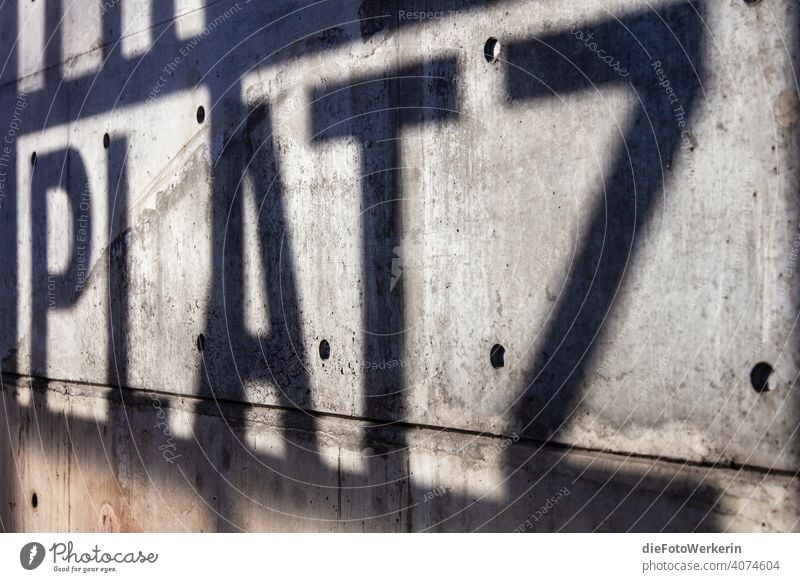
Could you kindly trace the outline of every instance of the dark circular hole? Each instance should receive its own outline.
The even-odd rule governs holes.
[[[33,152],[31,155],[31,164],[34,165],[36,164],[37,156],[36,152]]]
[[[196,116],[198,123],[203,123],[203,122],[205,118],[205,111],[203,106],[199,106],[196,113]]]
[[[197,337],[196,343],[198,351],[202,353],[203,351],[204,353],[206,339],[205,338],[204,334],[200,333]]]
[[[769,364],[764,362],[760,362],[753,367],[750,377],[752,386],[757,392],[762,393],[771,390],[769,383],[769,378],[775,369]]]
[[[103,145],[105,149],[108,149],[110,145],[110,137],[108,133],[105,133],[103,137]]]
[[[327,340],[322,340],[319,345],[319,355],[322,360],[326,360],[330,358],[331,352],[331,346]]]
[[[35,492],[32,494],[31,501],[32,507],[35,508],[38,506],[38,497],[36,493]]]
[[[491,365],[496,369],[503,368],[505,364],[505,349],[501,344],[496,344],[491,348],[490,357]]]
[[[501,46],[499,40],[491,36],[486,42],[484,46],[484,56],[487,62],[491,63],[496,61],[500,54]]]

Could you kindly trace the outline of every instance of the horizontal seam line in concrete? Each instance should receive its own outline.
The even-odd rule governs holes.
[[[315,418],[331,418],[371,424],[389,428],[413,428],[501,440],[510,438],[514,435],[509,435],[409,422],[391,421],[348,415],[332,412],[310,410],[302,408],[263,403],[245,402],[223,398],[204,397],[194,394],[184,394],[146,388],[114,386],[92,382],[54,378],[8,372],[0,372],[0,376],[19,379],[26,379],[126,391],[133,393],[149,393],[177,399],[181,398],[202,402],[215,402],[242,408],[255,408],[287,412],[303,413]],[[770,468],[747,464],[698,461],[640,453],[599,449],[549,440],[548,441],[521,436],[516,444],[538,447],[549,452],[562,451],[572,451],[599,454],[630,459],[656,461],[669,464],[700,468],[756,473],[766,476],[778,476],[798,480],[800,471]]]

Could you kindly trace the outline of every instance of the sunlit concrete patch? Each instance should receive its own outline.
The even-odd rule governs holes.
[[[151,48],[153,40],[153,30],[148,28],[140,32],[125,34],[121,37],[119,50],[124,57],[130,59],[144,56]],[[132,3],[127,3],[123,2],[122,7],[129,6],[131,7],[126,9],[126,15],[130,12],[134,10]],[[130,17],[123,17],[123,30]]]
[[[71,207],[69,203],[68,194],[64,188],[57,188],[45,193],[47,200],[47,216],[52,218],[48,221],[47,244],[46,252],[48,268],[54,273],[63,273],[68,269],[72,251],[72,245],[63,243],[74,240],[73,223],[69,220]]]
[[[176,438],[189,441],[193,439],[194,435],[193,430],[193,418],[191,412],[183,407],[171,407],[164,411],[168,417],[170,431],[170,435]]]
[[[249,173],[242,177],[242,181],[238,195],[243,197],[244,215],[243,220],[244,242],[244,254],[243,261],[244,277],[245,327],[250,334],[263,337],[267,336],[271,329],[266,281],[262,259],[264,248],[261,238],[260,220],[267,194],[259,192],[255,189],[253,177]]]
[[[25,92],[32,92],[43,88],[45,79],[42,70],[45,58],[46,2],[18,2],[18,20],[20,24],[15,41],[18,43],[17,57],[18,61],[19,90]]]
[[[23,381],[17,383],[15,386],[12,384],[17,403],[22,407],[30,407],[33,401],[33,390],[32,381],[28,380],[27,382]]]
[[[176,20],[178,37],[184,39],[188,39],[201,33],[206,25],[203,8],[206,3],[205,0],[177,0],[174,5],[176,14],[183,15]]]
[[[62,65],[62,75],[64,79],[71,79],[98,73],[103,61],[103,54],[101,49],[103,42],[102,0],[90,0],[86,2],[65,4],[63,17],[60,28],[61,38],[61,53],[65,59]]]
[[[47,398],[48,409],[55,414],[64,415],[69,418],[73,418],[93,422],[99,426],[110,421],[109,413],[110,405],[109,401],[104,398],[73,398],[65,402],[62,396],[52,398],[53,391],[48,391],[48,400]]]
[[[363,476],[367,474],[367,468],[372,459],[376,454],[374,450],[368,449],[355,449],[344,446],[337,446],[338,439],[330,435],[323,435],[323,440],[326,444],[322,445],[317,454],[321,466],[336,472],[343,472],[350,475]]]
[[[416,490],[421,493],[422,498],[414,500],[419,504],[425,504],[443,496],[452,495],[469,502],[491,502],[500,505],[508,498],[506,478],[502,465],[502,449],[497,448],[491,458],[486,458],[484,462],[470,462],[468,458],[441,451],[434,451],[424,448],[412,448],[409,455],[409,463],[411,478]]]
[[[292,445],[286,441],[284,436],[276,432],[262,430],[257,424],[248,424],[245,431],[243,442],[254,454],[267,456],[267,458],[282,459],[287,459],[292,452]]]

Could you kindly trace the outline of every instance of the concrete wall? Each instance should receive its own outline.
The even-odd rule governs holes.
[[[11,470],[0,476],[3,530],[140,531],[182,530],[463,531],[641,530],[782,531],[800,530],[797,338],[800,195],[799,4],[791,0],[706,2],[623,0],[573,3],[472,0],[378,2],[82,1],[18,1],[0,7],[4,59],[0,76],[0,132],[8,149],[2,164],[0,348],[3,402],[0,457]],[[503,368],[490,354],[503,346]],[[766,391],[759,376],[773,369]]]

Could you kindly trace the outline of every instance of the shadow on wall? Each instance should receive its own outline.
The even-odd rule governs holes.
[[[3,360],[5,418],[0,453],[19,462],[15,473],[3,472],[2,528],[7,531],[35,528],[37,514],[52,510],[50,529],[93,529],[96,515],[109,530],[153,529],[166,518],[173,528],[232,531],[244,529],[403,530],[718,530],[712,511],[718,494],[687,471],[665,476],[652,474],[645,464],[628,464],[625,472],[587,456],[580,466],[561,449],[538,444],[557,435],[581,398],[581,369],[594,358],[602,325],[623,282],[625,264],[635,259],[641,225],[649,219],[663,187],[661,168],[680,146],[680,130],[652,63],[660,61],[689,117],[696,108],[702,67],[702,3],[682,2],[614,20],[580,24],[602,44],[630,57],[625,76],[581,46],[567,30],[514,43],[506,49],[506,90],[515,105],[566,93],[602,91],[608,85],[628,87],[640,102],[614,156],[613,170],[593,212],[568,286],[534,358],[540,370],[522,390],[513,413],[526,439],[503,452],[507,471],[502,502],[453,493],[427,504],[431,486],[415,481],[408,452],[418,430],[403,424],[403,370],[367,376],[361,390],[368,415],[359,437],[333,447],[320,439],[334,420],[313,413],[295,272],[286,231],[286,205],[268,102],[251,109],[241,102],[241,75],[256,62],[220,67],[232,43],[222,35],[208,38],[194,56],[215,109],[208,112],[212,135],[226,138],[213,172],[212,294],[209,315],[197,345],[203,356],[191,437],[174,437],[166,450],[162,430],[178,401],[164,397],[156,408],[152,395],[129,389],[130,284],[123,212],[128,203],[127,142],[114,139],[108,149],[110,341],[109,420],[105,424],[55,412],[44,395],[68,390],[59,382],[37,378],[30,405],[19,404],[26,386],[13,355]],[[374,77],[354,79],[350,86],[319,88],[310,115],[316,142],[351,136],[362,152],[362,205],[382,205],[362,226],[365,360],[403,358],[403,292],[393,293],[371,273],[389,269],[399,234],[400,151],[394,138],[408,125],[433,124],[458,117],[457,58],[446,56]],[[83,107],[57,107],[27,132],[104,113],[112,105],[105,96],[122,94],[126,105],[145,101],[167,53],[178,45],[170,12],[153,13],[155,48],[137,60],[126,61],[111,31],[120,31],[120,8],[116,4],[104,16],[104,67],[96,76],[61,79],[49,68],[44,88],[29,95],[30,111],[45,111],[56,90]],[[259,30],[242,42],[258,45],[272,63],[337,47],[414,24],[396,17],[400,5],[369,1],[308,10],[267,31]],[[63,274],[52,274],[35,249],[47,249],[46,189],[67,184],[74,221],[87,177],[80,153],[67,150],[41,157],[33,173],[34,274],[33,321],[34,369],[47,371],[47,280],[54,277],[66,297],[76,298],[77,258]],[[243,290],[243,178],[254,180],[270,333],[259,337],[246,331]],[[10,196],[2,217],[7,273],[2,285],[4,344],[13,347],[17,337],[17,230],[15,197]],[[43,458],[75,463],[86,475],[87,499],[80,501],[26,460]],[[289,447],[274,454],[253,451],[246,427],[253,423],[281,427]],[[281,388],[281,407],[265,409],[246,404],[246,383],[265,378]],[[371,451],[362,469],[322,461],[323,451],[336,450]],[[47,48],[50,62],[60,62],[59,2],[48,3],[47,31],[56,33]],[[457,451],[440,432],[427,438],[431,463]],[[449,0],[435,9],[460,13],[497,2]],[[60,495],[88,505],[68,519],[53,506]],[[339,11],[359,13],[359,37],[338,27]],[[144,487],[156,488],[162,496],[145,510],[135,496]],[[175,76],[163,94],[194,89],[194,81]],[[191,506],[205,506],[209,519],[182,521]],[[16,30],[17,2],[9,2],[2,17]],[[31,486],[47,488],[35,507],[26,502]],[[568,491],[544,518],[540,510],[561,490]],[[407,2],[404,10],[430,9],[425,2]],[[115,512],[104,509],[105,498],[120,500]],[[280,2],[269,11],[281,17],[289,4]],[[207,23],[220,10],[206,7]]]

